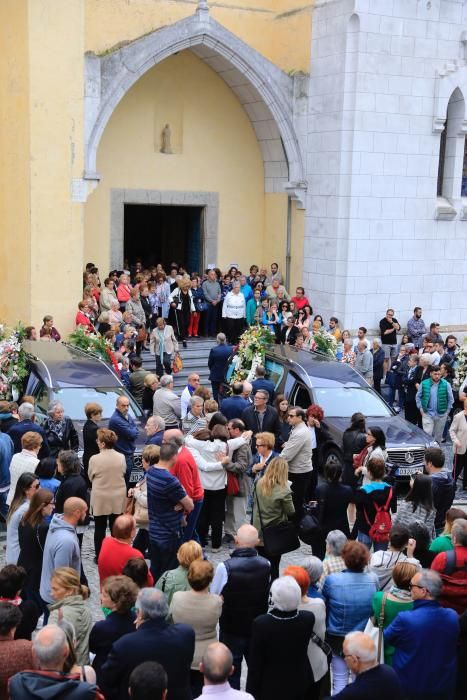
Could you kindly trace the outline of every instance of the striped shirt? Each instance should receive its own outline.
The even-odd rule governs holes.
[[[183,510],[174,510],[174,506],[187,495],[177,478],[164,468],[159,468],[152,466],[147,473],[147,486],[150,540],[161,546],[172,544],[175,536],[180,535]]]

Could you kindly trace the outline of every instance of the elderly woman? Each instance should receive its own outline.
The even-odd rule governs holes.
[[[187,347],[186,342],[191,315],[195,310],[191,288],[191,280],[188,278],[183,278],[177,281],[177,286],[170,295],[169,300],[173,315],[178,340],[183,342],[183,347]]]
[[[353,350],[353,344],[351,338],[343,340],[343,352],[341,362],[348,364],[353,367],[355,363],[356,358],[356,354]]]
[[[138,330],[136,338],[136,354],[140,357],[143,345],[146,339],[146,315],[141,302],[139,287],[131,289],[130,298],[125,305],[125,312],[131,314],[131,325]]]
[[[126,304],[129,300],[131,296],[131,291],[132,289],[129,278],[125,273],[120,275],[118,286],[116,293],[117,298],[120,304],[121,311],[123,312]]]
[[[151,416],[153,411],[153,400],[154,394],[157,389],[159,385],[159,379],[157,375],[153,373],[147,373],[144,378],[144,387],[142,397],[142,407],[144,412],[147,417]]]
[[[207,427],[207,421],[203,414],[204,404],[204,400],[198,396],[190,396],[190,409],[182,421],[182,430],[184,435],[191,435],[198,431]]]
[[[351,541],[344,546],[342,554],[346,568],[343,572],[327,575],[323,588],[323,595],[325,599],[327,608],[327,639],[333,649],[332,668],[333,690],[332,695],[336,695],[347,685],[348,677],[348,671],[345,661],[342,657],[342,647],[345,636],[352,631],[363,631],[369,618],[372,614],[372,599],[379,588],[377,576],[365,572],[369,559],[369,552],[365,545],[355,541]]]
[[[79,448],[79,439],[78,434],[71,419],[65,415],[63,404],[58,401],[52,401],[49,405],[47,412],[48,416],[44,422],[43,426],[46,434],[51,456],[57,457],[60,451],[65,450],[72,450],[77,452]]]
[[[326,553],[323,562],[323,571],[317,586],[321,592],[326,578],[326,577],[333,573],[339,573],[345,569],[346,567],[342,554],[344,547],[348,540],[347,536],[340,530],[336,529],[329,532],[326,538]]]
[[[52,315],[46,315],[43,319],[43,325],[40,330],[40,337],[42,337],[46,334],[46,330],[50,332],[51,339],[56,342],[58,342],[61,340],[61,336],[57,329],[53,325],[54,321]]]
[[[177,555],[179,566],[175,569],[167,571],[163,574],[156,583],[155,587],[164,592],[166,596],[169,606],[176,591],[190,591],[190,586],[188,579],[188,571],[193,561],[203,559],[203,550],[199,543],[195,542],[193,539],[182,544],[178,550]]]
[[[125,456],[114,449],[117,441],[117,435],[111,430],[102,428],[97,431],[97,443],[100,453],[91,457],[89,461],[88,476],[92,486],[91,493],[91,507],[95,525],[94,537],[95,553],[98,560],[103,540],[105,536],[107,523],[111,532],[116,518],[123,513],[126,496],[126,486],[125,481],[126,465]]]
[[[117,299],[111,302],[111,307],[108,313],[108,322],[111,328],[116,328],[120,329],[120,326],[123,322],[123,315],[120,309],[120,305]]]
[[[164,318],[159,317],[156,322],[156,326],[150,336],[150,350],[154,353],[156,361],[156,371],[160,378],[165,373],[171,376],[172,372],[172,362],[174,354],[178,352],[179,348],[177,340],[172,326],[167,324]]]
[[[87,300],[83,300],[78,303],[78,310],[75,317],[75,324],[77,328],[84,328],[86,333],[90,333],[94,331],[94,327],[93,322],[91,319],[91,313],[88,301]]]
[[[223,598],[219,595],[210,592],[209,587],[212,582],[214,574],[214,568],[211,562],[201,559],[197,559],[190,564],[187,577],[190,589],[186,591],[179,591],[174,593],[170,607],[170,613],[174,624],[183,623],[191,626],[195,632],[195,649],[190,673],[192,694],[194,698],[201,695],[203,687],[203,676],[199,669],[200,663],[209,644],[217,641],[217,627],[222,610]]]
[[[326,607],[323,599],[314,597],[309,594],[311,579],[309,573],[309,568],[306,565],[302,566],[288,566],[283,572],[283,576],[292,576],[300,586],[302,598],[298,609],[308,611],[313,613],[315,617],[315,623],[313,631],[322,641],[325,639],[326,625]],[[310,640],[308,647],[308,657],[313,674],[314,682],[308,698],[318,698],[321,682],[328,671],[328,666],[327,657],[315,641]],[[310,559],[318,559],[315,557],[310,557]]]
[[[245,298],[240,291],[240,282],[234,281],[232,284],[232,291],[228,292],[224,300],[222,308],[222,317],[228,341],[231,345],[236,345],[240,336],[244,329],[246,321],[246,307]]]
[[[104,286],[102,290],[100,295],[99,302],[101,312],[110,311],[114,302],[118,302],[117,297],[115,292],[114,283],[112,278],[109,277],[104,280]]]
[[[383,378],[384,372],[384,351],[382,348],[381,340],[378,338],[373,338],[371,353],[373,357],[373,377],[374,387],[377,392],[381,394],[381,382]]]
[[[290,576],[283,576],[273,582],[270,593],[272,608],[268,613],[259,616],[253,621],[248,662],[248,672],[246,690],[257,700],[271,700],[271,698],[287,698],[287,700],[303,700],[315,697],[312,693],[313,685],[313,674],[308,657],[308,648],[315,623],[315,616],[313,612],[299,609],[302,601],[301,589],[296,580]]]
[[[308,574],[310,581],[307,591],[307,596],[310,598],[324,599],[317,585],[323,573],[323,563],[317,556],[311,555],[302,560],[301,566]]]

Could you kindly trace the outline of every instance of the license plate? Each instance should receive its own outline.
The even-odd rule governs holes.
[[[406,475],[412,475],[418,472],[420,472],[420,468],[408,467],[402,467],[397,470],[396,474],[401,476]]]

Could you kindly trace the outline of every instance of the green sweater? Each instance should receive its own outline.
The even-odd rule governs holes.
[[[269,525],[277,524],[286,520],[295,513],[293,504],[291,491],[288,486],[282,487],[275,485],[271,494],[267,496],[261,493],[261,489],[258,489],[259,480],[256,485],[253,504],[253,524],[260,534],[260,544],[263,546],[261,523],[258,511],[258,502],[261,513],[262,522],[265,527]]]
[[[48,606],[50,611],[49,624],[57,624],[61,617],[72,624],[74,628],[76,636],[76,664],[83,665],[89,664],[89,637],[93,624],[92,613],[80,594],[72,596],[68,596],[61,600]]]
[[[178,591],[187,591],[191,590],[187,577],[188,570],[180,565],[175,569],[167,571],[159,578],[155,585],[156,588],[164,592],[167,597],[169,607],[172,600],[174,593]]]
[[[434,539],[431,543],[429,549],[430,551],[438,553],[449,551],[454,549],[451,538],[451,534],[442,534]]]
[[[400,612],[413,610],[413,601],[401,602],[397,602],[390,599],[386,598],[384,613],[383,629],[385,629],[391,624],[398,614]],[[374,595],[372,603],[375,623],[378,623],[384,593],[383,591],[377,591]],[[385,643],[384,650],[385,663],[392,666],[395,651],[395,647]]]

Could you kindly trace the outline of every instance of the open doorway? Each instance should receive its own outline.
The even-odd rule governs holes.
[[[138,259],[147,267],[161,263],[167,271],[169,264],[174,261],[183,266],[190,272],[202,272],[203,266],[203,207],[192,206],[148,205],[124,204],[124,259],[131,267]]]

